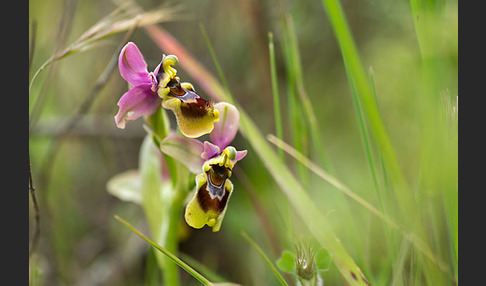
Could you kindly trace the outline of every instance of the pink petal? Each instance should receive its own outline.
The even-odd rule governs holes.
[[[118,65],[121,76],[134,87],[141,84],[152,83],[152,80],[149,76],[147,69],[147,65],[139,49],[133,42],[130,42],[125,45],[121,51],[119,58]]]
[[[240,160],[244,158],[246,156],[247,152],[247,150],[242,150],[244,151],[237,151],[237,154],[235,160],[233,160],[233,163],[235,163]]]
[[[211,142],[216,145],[222,150],[224,150],[234,138],[237,132],[239,125],[239,112],[236,107],[228,103],[224,102],[221,102],[214,105],[214,108],[218,110],[220,114],[219,117],[219,121],[214,123],[214,128],[210,135]]]
[[[115,121],[118,128],[124,129],[125,127],[126,121],[132,121],[138,118],[143,115],[152,115],[161,105],[162,99],[155,93],[151,91],[151,83],[136,86],[131,89],[124,94],[120,99],[117,104],[119,107],[119,111],[115,117]]]
[[[211,142],[205,141],[204,144],[204,150],[202,154],[201,153],[201,158],[205,159],[203,160],[208,160],[219,154],[221,152],[220,148],[216,145],[212,144]]]

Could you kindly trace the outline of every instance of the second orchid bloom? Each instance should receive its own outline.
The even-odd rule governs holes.
[[[223,120],[216,122],[214,129],[210,136],[212,142],[206,141],[202,143],[198,140],[175,134],[170,135],[161,142],[161,151],[178,160],[188,167],[189,170],[196,174],[196,190],[185,211],[185,219],[188,224],[195,228],[201,228],[207,225],[215,232],[220,230],[227,206],[233,190],[233,185],[230,179],[235,164],[247,154],[246,150],[238,151],[232,146],[228,146],[235,136],[238,129],[239,112],[233,105],[223,102],[214,105],[215,109],[219,111]]]

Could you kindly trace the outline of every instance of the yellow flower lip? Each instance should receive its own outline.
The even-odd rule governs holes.
[[[211,133],[214,128],[214,122],[219,121],[219,111],[215,109],[212,102],[203,99],[196,93],[192,84],[185,82],[181,83],[180,79],[173,74],[166,73],[166,61],[170,64],[167,64],[168,69],[173,61],[166,57],[164,60],[164,72],[160,76],[159,86],[157,92],[162,101],[162,107],[173,111],[180,129],[183,135],[190,138],[196,138],[206,134]]]
[[[178,71],[171,66],[178,64],[179,61],[177,57],[173,55],[164,56],[162,65],[158,72],[156,77],[158,81],[157,95],[162,99],[162,106],[163,108],[172,110],[175,116],[181,132],[184,136],[191,138],[196,138],[212,132],[214,128],[214,122],[218,122],[220,113],[214,107],[213,102],[202,99],[196,92],[192,84],[185,82],[181,83],[180,78],[176,76]]]
[[[186,208],[185,215],[186,222],[192,227],[197,228],[201,228],[205,225],[212,227],[213,232],[219,231],[227,208],[228,202],[233,190],[233,185],[229,178],[231,177],[237,154],[236,149],[229,145],[221,154],[204,162],[202,169],[203,173],[196,176],[196,193]]]
[[[227,205],[233,190],[233,183],[228,179],[226,179],[222,189],[223,194],[221,198],[217,196],[211,196],[209,189],[209,185],[206,174],[200,174],[196,176],[196,191],[192,199],[187,206],[184,215],[186,222],[193,228],[199,229],[207,225],[212,228],[213,233],[219,231],[227,208]]]

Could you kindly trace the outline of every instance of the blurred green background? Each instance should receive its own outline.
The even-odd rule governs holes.
[[[116,68],[80,116],[75,117],[113,56],[118,54],[126,31],[103,39],[90,49],[76,53],[57,61],[39,73],[30,91],[29,146],[33,180],[40,211],[40,236],[36,250],[30,261],[31,285],[157,285],[150,273],[159,271],[153,264],[152,250],[146,243],[113,218],[116,214],[129,221],[144,233],[149,233],[140,205],[122,201],[106,192],[106,183],[113,176],[124,171],[138,168],[138,152],[145,134],[141,119],[130,123],[125,130],[117,129],[113,118],[117,111],[116,103],[128,87]],[[371,204],[378,206],[378,201],[363,149],[356,112],[340,48],[320,0],[287,1],[152,1],[144,0],[136,3],[147,11],[167,7],[180,6],[171,19],[158,24],[171,34],[215,76],[217,71],[200,28],[204,27],[235,99],[256,124],[263,134],[276,134],[268,49],[268,33],[273,32],[280,95],[284,140],[293,146],[292,119],[289,114],[287,75],[283,48],[282,11],[291,17],[298,43],[305,88],[317,117],[321,139],[332,165],[333,175]],[[457,200],[444,198],[443,188],[423,187],[423,152],[433,149],[436,157],[451,156],[446,162],[448,169],[430,171],[434,177],[453,176],[449,181],[457,182],[457,150],[457,127],[453,120],[449,123],[451,131],[439,132],[434,143],[449,138],[454,143],[429,149],[424,147],[424,115],[421,105],[424,86],[422,75],[423,64],[410,2],[381,0],[340,0],[365,69],[372,68],[380,111],[401,167],[420,206],[419,212],[433,244],[432,251],[448,265],[447,286],[457,277],[451,246],[452,238],[448,204],[457,204]],[[293,248],[292,231],[306,239],[308,231],[298,223],[298,218],[288,218],[286,198],[245,139],[239,133],[232,145],[249,151],[247,157],[238,164],[232,178],[235,187],[221,231],[213,234],[208,227],[199,230],[191,229],[181,220],[181,258],[189,256],[229,281],[246,285],[278,285],[277,281],[263,260],[239,233],[245,230],[274,262],[283,250]],[[310,172],[300,172],[294,160],[288,155],[285,161],[322,211],[347,250],[373,285],[425,285],[427,280],[421,276],[411,279],[420,267],[413,264],[415,252],[406,257],[400,271],[406,277],[396,282],[394,274],[399,261],[400,243],[392,255],[384,246],[385,232],[379,219]],[[116,1],[29,0],[30,44],[34,48],[28,81],[46,60],[75,41],[87,30],[118,7]],[[457,1],[439,1],[440,24],[434,30],[441,42],[436,42],[440,67],[433,77],[447,105],[455,105],[457,93]],[[151,71],[160,63],[162,52],[140,26],[130,39],[140,48]],[[321,162],[305,131],[301,139],[303,153],[316,163]],[[333,265],[323,276],[326,285],[347,285]],[[197,281],[181,270],[182,285],[198,285]],[[34,227],[33,205],[30,199],[29,233],[31,241]],[[193,81],[181,67],[177,74],[187,81]],[[74,117],[76,124],[66,134],[64,128]],[[208,96],[193,82],[203,98]]]

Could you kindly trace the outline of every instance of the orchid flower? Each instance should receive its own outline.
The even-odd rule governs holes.
[[[177,72],[172,66],[178,64],[178,58],[173,55],[163,55],[162,61],[153,72],[147,72],[147,65],[138,47],[134,43],[130,42],[122,48],[119,58],[119,69],[121,76],[132,86],[120,99],[118,103],[119,111],[115,117],[115,121],[118,128],[124,129],[127,121],[135,120],[143,115],[150,116],[162,105],[162,107],[173,111],[182,134],[188,137],[195,138],[211,132],[213,130],[215,121],[219,120],[219,112],[215,110],[212,102],[203,99],[196,93],[192,84],[185,82],[181,82],[179,77],[176,76]]]
[[[215,110],[219,111],[221,115],[221,120],[214,123],[214,129],[210,134],[210,138],[213,143],[206,141],[202,143],[196,139],[188,138],[173,133],[161,141],[161,150],[186,165],[190,171],[196,174],[196,192],[187,206],[185,212],[185,220],[190,226],[198,229],[203,227],[207,224],[215,232],[219,231],[225,214],[229,199],[233,190],[233,185],[230,179],[234,165],[247,154],[246,150],[238,151],[232,146],[228,146],[235,136],[238,129],[239,113],[237,109],[229,103],[222,102],[214,105]]]
[[[166,57],[163,62],[163,69],[156,75],[159,82],[157,93],[163,100],[162,105],[164,108],[172,110],[176,117],[180,129],[183,135],[187,137],[194,138],[199,137],[204,134],[210,133],[214,127],[214,122],[219,120],[219,112],[215,110],[212,102],[203,99],[196,93],[192,84],[185,82],[181,82],[179,77],[176,76],[177,71],[171,66],[178,63],[177,57],[172,55]]]

